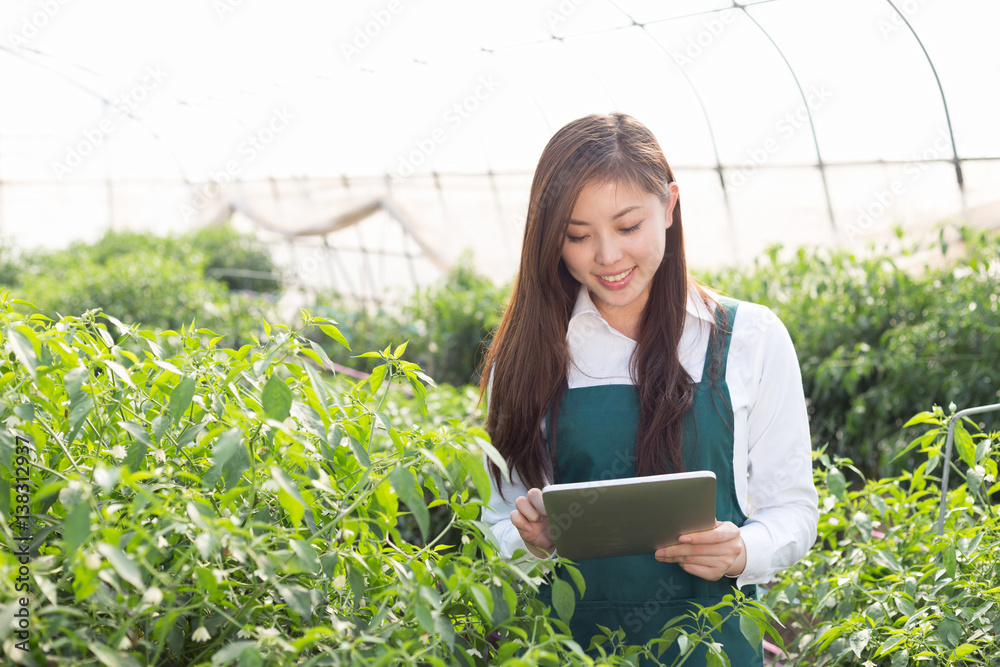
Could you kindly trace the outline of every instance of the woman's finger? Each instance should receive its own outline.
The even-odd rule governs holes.
[[[519,496],[515,501],[515,505],[518,510],[528,521],[536,522],[540,520],[542,516],[532,502],[526,496]]]
[[[527,497],[533,506],[541,516],[547,516],[547,513],[545,509],[544,502],[541,490],[537,488],[528,489]]]

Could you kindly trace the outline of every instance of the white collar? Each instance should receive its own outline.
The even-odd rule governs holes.
[[[579,316],[591,315],[599,318],[602,322],[606,322],[591,299],[587,288],[581,284],[570,320],[570,326]],[[714,324],[714,313],[710,311],[696,291],[690,289],[687,296],[686,307],[687,315]],[[718,300],[718,294],[706,288],[706,292],[714,299]]]

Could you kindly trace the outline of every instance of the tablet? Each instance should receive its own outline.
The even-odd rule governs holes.
[[[715,525],[715,495],[716,475],[709,470],[585,482],[546,485],[541,491],[558,555],[572,560],[641,554],[653,555],[657,549],[679,543],[679,536],[685,533],[712,530]]]

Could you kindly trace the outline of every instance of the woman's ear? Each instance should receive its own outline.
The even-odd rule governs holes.
[[[666,221],[665,219],[666,227],[664,228],[668,228],[672,225],[673,217],[672,213],[679,199],[679,187],[676,182],[670,182],[667,187],[668,191],[667,195],[667,199],[664,203]]]

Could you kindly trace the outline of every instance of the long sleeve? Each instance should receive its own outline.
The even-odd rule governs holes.
[[[813,482],[811,447],[807,412],[800,371],[794,347],[786,328],[769,309],[759,306],[752,310],[745,332],[745,345],[755,351],[751,377],[758,378],[749,388],[754,394],[747,416],[747,481],[748,519],[740,529],[746,548],[746,568],[737,579],[737,585],[767,583],[776,573],[800,560],[815,542],[819,514],[817,493]]]
[[[517,497],[526,494],[527,490],[515,471],[512,475],[512,485],[503,483],[506,500],[503,500],[491,476],[491,497],[486,507],[482,511],[482,522],[489,527],[497,541],[500,552],[505,557],[510,558],[516,549],[527,549],[517,529],[510,520],[510,514],[515,508],[514,502]],[[488,459],[484,454],[484,466],[488,467]]]
[[[505,499],[501,498],[500,493],[491,474],[491,495],[487,504],[482,510],[481,520],[492,532],[500,552],[505,558],[511,558],[516,549],[524,549],[531,558],[538,558],[527,549],[517,529],[513,524],[510,518],[511,512],[516,509],[515,502],[516,498],[527,494],[527,488],[516,471],[511,471],[511,484],[503,483]],[[487,406],[491,398],[493,373],[491,368],[487,394]],[[484,454],[484,467],[489,470],[489,458]]]

